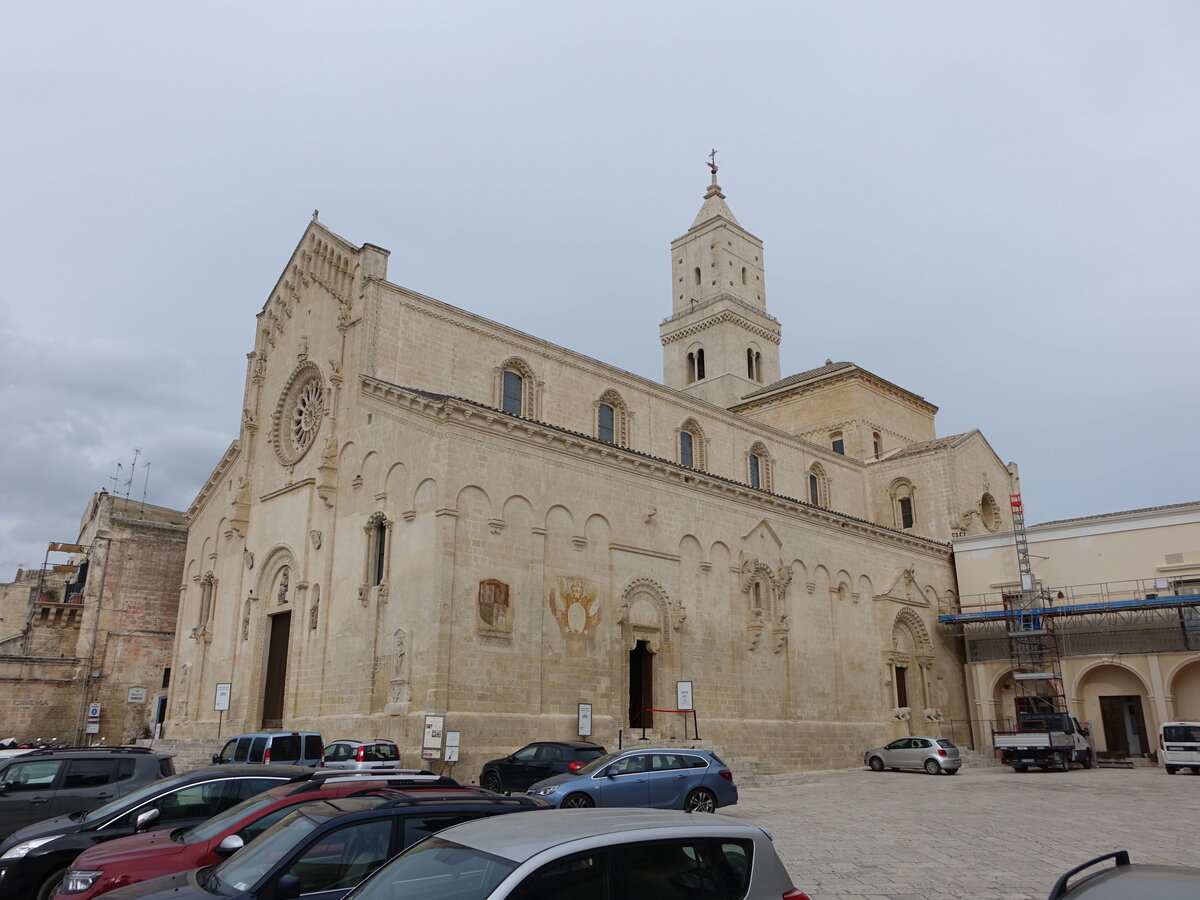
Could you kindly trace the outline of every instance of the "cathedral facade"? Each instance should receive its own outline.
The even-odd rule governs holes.
[[[716,171],[690,230],[671,244],[672,302],[661,325],[664,382],[649,380],[390,283],[385,249],[352,245],[313,219],[259,315],[248,366],[240,433],[192,505],[166,737],[196,738],[275,727],[318,730],[326,737],[388,737],[400,743],[406,762],[441,757],[426,718],[457,734],[465,772],[532,739],[589,737],[611,748],[634,737],[700,737],[777,770],[847,766],[868,746],[901,734],[943,731],[968,716],[960,645],[937,635],[937,611],[956,602],[950,539],[1012,528],[1005,500],[1013,476],[978,431],[937,438],[932,403],[850,362],[831,362],[781,378],[781,324],[767,312],[762,242],[738,223],[716,183]],[[227,709],[215,710],[218,685],[229,685]]]

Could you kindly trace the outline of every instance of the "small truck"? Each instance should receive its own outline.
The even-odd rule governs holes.
[[[1031,765],[1047,769],[1068,770],[1072,762],[1080,764],[1084,768],[1093,768],[1095,756],[1088,729],[1067,713],[1051,712],[1047,713],[1018,713],[1016,731],[993,731],[993,746],[997,757],[1018,772],[1027,772]]]

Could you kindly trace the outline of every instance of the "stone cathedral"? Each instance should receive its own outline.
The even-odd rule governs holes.
[[[739,224],[717,183],[716,168],[688,231],[670,244],[671,303],[662,302],[663,382],[651,381],[390,282],[387,249],[346,242],[313,217],[256,320],[239,432],[193,503],[165,737],[199,738],[278,727],[320,731],[326,739],[385,737],[399,742],[406,764],[442,756],[429,742],[428,715],[459,736],[463,777],[530,740],[589,737],[611,749],[629,740],[701,737],[736,757],[758,757],[767,771],[853,765],[866,747],[902,734],[940,732],[968,718],[960,644],[937,635],[936,614],[957,601],[950,538],[1012,528],[1005,497],[1014,477],[978,431],[938,438],[934,404],[853,363],[828,361],[787,377],[780,370],[781,323],[768,312],[763,242]],[[216,685],[230,684],[228,710],[215,710]]]

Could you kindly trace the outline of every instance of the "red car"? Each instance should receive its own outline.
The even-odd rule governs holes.
[[[90,900],[122,886],[218,863],[303,803],[353,795],[396,794],[435,789],[445,795],[448,787],[469,794],[484,793],[481,788],[460,785],[452,779],[426,772],[405,771],[387,775],[377,772],[321,772],[308,781],[286,784],[263,792],[190,829],[163,830],[132,835],[95,846],[76,857],[59,888],[54,900]]]

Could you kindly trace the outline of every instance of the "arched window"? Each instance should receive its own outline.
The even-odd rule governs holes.
[[[755,379],[754,350],[751,348],[746,351],[747,365],[747,377],[753,380]]]
[[[504,370],[503,377],[502,408],[504,412],[515,415],[520,415],[523,407],[523,379],[519,373],[511,370]]]
[[[705,366],[704,351],[702,348],[697,350],[695,355],[696,361],[696,380],[703,380],[705,377]]]
[[[891,486],[889,491],[892,501],[894,522],[896,529],[907,530],[912,528],[916,525],[917,512],[915,504],[915,489],[911,482],[902,478],[894,481]]]
[[[764,444],[757,442],[751,448],[747,455],[748,481],[751,487],[769,491],[772,490],[772,484],[771,461]]]
[[[679,461],[682,465],[700,470],[704,470],[706,466],[706,443],[703,430],[695,419],[689,418],[683,422],[678,431],[678,441]]]
[[[695,355],[692,351],[687,354],[687,383],[693,383],[696,379],[696,362]]]
[[[600,440],[611,443],[614,443],[614,410],[609,404],[601,403],[598,408],[598,422],[597,435]]]
[[[533,419],[538,417],[538,396],[540,388],[529,365],[524,360],[513,356],[496,369],[495,394],[495,405],[506,413]]]
[[[604,392],[595,404],[596,414],[595,434],[599,440],[622,446],[628,446],[628,422],[629,416],[626,404],[616,390],[609,389]]]
[[[809,499],[811,505],[823,508],[829,508],[829,485],[828,478],[822,466],[818,463],[814,463],[810,468],[807,476]]]
[[[385,585],[387,581],[391,523],[381,511],[370,518],[364,528],[366,538],[365,581],[366,587],[377,587]]]

